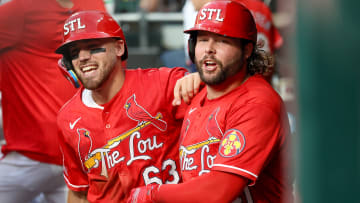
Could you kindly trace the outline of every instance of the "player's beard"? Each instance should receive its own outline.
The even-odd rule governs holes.
[[[114,64],[98,64],[99,66],[97,70],[95,70],[98,71],[96,77],[92,78],[82,77],[82,75],[81,74],[77,74],[79,75],[79,78],[83,86],[87,89],[91,90],[95,90],[101,87],[109,78],[115,66],[115,62]]]
[[[228,78],[235,75],[242,70],[244,63],[244,58],[242,54],[241,57],[238,57],[230,62],[228,65],[224,66],[222,62],[213,57],[208,57],[206,56],[200,60],[196,60],[196,67],[199,73],[201,79],[205,84],[210,85],[218,85],[223,83]],[[217,67],[217,68],[216,72],[211,75],[204,70],[203,70],[202,66],[203,66],[205,60],[208,60],[206,59],[210,59],[212,60],[216,63]]]

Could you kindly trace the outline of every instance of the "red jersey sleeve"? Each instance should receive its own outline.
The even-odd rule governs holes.
[[[212,169],[221,171],[234,173],[243,176],[250,180],[251,184],[255,182],[258,176],[267,163],[271,158],[275,150],[278,150],[280,133],[281,129],[281,123],[279,114],[273,111],[263,104],[245,104],[247,105],[239,106],[228,112],[227,124],[225,133],[220,143],[219,150]]]
[[[275,50],[279,49],[283,44],[283,39],[280,33],[277,28],[276,28],[274,24],[272,24],[272,31],[273,35],[272,35],[273,37],[272,42],[273,40],[274,48]]]
[[[24,9],[26,8],[24,5],[24,1],[22,0],[11,0],[5,3],[0,3],[0,14],[1,12],[0,19],[0,53],[5,50],[5,49],[10,48],[19,41],[21,40],[22,31],[24,27]]]
[[[186,75],[189,72],[184,68],[176,67],[178,68],[161,68],[159,69],[160,73],[161,86],[163,87],[163,90],[166,95],[167,101],[168,101],[168,105],[171,105],[172,101],[174,98],[174,88],[177,81],[179,79]],[[174,107],[174,109],[173,114],[175,119],[183,119],[187,106],[188,105],[183,102],[180,106]]]
[[[165,184],[160,186],[159,190],[153,190],[153,199],[157,202],[167,202],[176,203],[189,202],[190,199],[192,203],[193,202],[203,203],[214,202],[236,202],[238,201],[233,201],[238,195],[241,190],[246,186],[246,179],[240,176],[233,174],[216,171],[212,171],[211,173],[207,173],[203,175],[194,178],[190,181],[185,182],[180,184]]]

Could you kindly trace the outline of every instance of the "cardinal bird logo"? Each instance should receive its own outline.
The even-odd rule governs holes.
[[[220,107],[219,107],[213,111],[208,118],[206,125],[206,130],[209,136],[209,138],[208,139],[198,143],[188,146],[182,146],[185,137],[187,133],[188,129],[190,125],[190,121],[188,120],[184,121],[186,122],[182,129],[181,136],[181,144],[179,153],[180,155],[180,160],[182,160],[182,157],[186,154],[192,154],[196,152],[199,149],[204,146],[220,142],[223,135],[223,133],[220,128],[219,126],[216,118],[218,113],[220,109]]]
[[[208,119],[206,126],[207,133],[209,134],[209,140],[210,138],[214,138],[221,139],[223,137],[223,133],[219,126],[218,122],[217,121],[217,115],[220,109],[220,107],[218,107],[211,113]]]
[[[167,123],[165,121],[161,120],[162,116],[161,113],[157,113],[157,116],[154,117],[149,114],[145,109],[136,102],[136,96],[134,93],[132,96],[128,98],[126,102],[124,107],[126,110],[128,117],[133,120],[138,121],[138,126],[139,126],[147,122],[149,122],[154,126],[160,130],[165,131],[167,127]]]
[[[86,129],[82,128],[78,129],[77,128],[78,138],[79,136],[78,143],[78,151],[80,159],[82,163],[83,170],[86,172],[89,170],[85,169],[84,164],[88,157],[91,152],[92,148],[92,140],[90,136],[90,132]]]

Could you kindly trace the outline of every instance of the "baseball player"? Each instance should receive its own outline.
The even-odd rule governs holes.
[[[288,155],[289,129],[285,107],[280,97],[261,74],[267,69],[266,60],[256,47],[257,33],[255,22],[249,10],[241,4],[234,1],[212,1],[200,9],[194,27],[184,32],[190,34],[189,45],[189,55],[196,65],[201,79],[207,85],[193,99],[186,113],[182,127],[180,141],[180,168],[184,183],[173,185],[148,185],[133,190],[128,202],[169,202],[173,203],[182,202],[267,202],[292,202],[292,179],[289,175],[289,162],[284,158]]]
[[[92,11],[85,11],[74,14],[65,21],[63,34],[64,42],[56,51],[64,56],[61,64],[63,73],[77,86],[82,87],[69,102],[63,106],[58,115],[58,126],[62,133],[59,138],[61,147],[64,157],[63,161],[65,182],[70,190],[69,197],[69,202],[78,202],[82,200],[92,202],[125,202],[132,188],[152,184],[174,184],[180,181],[178,154],[178,142],[185,109],[184,104],[176,107],[171,105],[174,87],[177,80],[185,75],[186,69],[180,68],[124,69],[120,63],[128,57],[127,47],[122,29],[111,16],[104,12]]]
[[[75,90],[60,73],[57,67],[58,60],[61,56],[53,52],[62,41],[60,34],[65,20],[74,12],[87,9],[96,10],[105,10],[103,0],[1,0],[0,5],[0,89],[2,93],[3,126],[5,143],[1,148],[4,155],[0,161],[0,203],[9,203],[29,202],[40,193],[44,193],[43,197],[50,202],[64,202],[66,198],[66,187],[62,174],[62,157],[57,139],[58,130],[56,124],[56,115],[62,105],[75,94]]]

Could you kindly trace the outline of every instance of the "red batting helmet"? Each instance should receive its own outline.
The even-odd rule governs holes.
[[[183,32],[190,34],[189,43],[189,55],[192,61],[194,61],[194,51],[196,40],[196,31],[206,31],[214,33],[228,37],[244,39],[248,40],[256,44],[257,38],[257,31],[255,21],[250,11],[246,7],[239,3],[233,1],[227,0],[219,0],[215,1],[212,1],[204,5],[198,12],[195,23],[194,27]]]
[[[122,60],[126,60],[128,56],[127,48],[125,38],[122,30],[118,23],[108,14],[106,12],[98,11],[81,11],[74,14],[69,17],[65,22],[64,26],[63,39],[63,43],[57,49],[55,52],[61,54],[67,54],[67,49],[69,45],[73,42],[80,40],[90,39],[113,38],[121,38],[124,42],[125,51],[123,56],[121,58]]]

